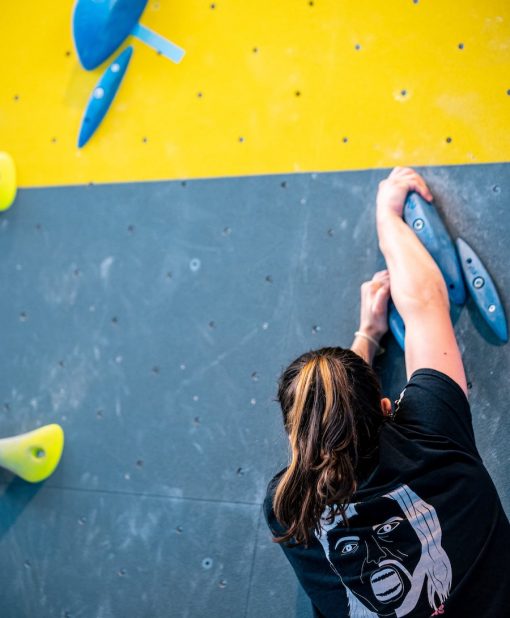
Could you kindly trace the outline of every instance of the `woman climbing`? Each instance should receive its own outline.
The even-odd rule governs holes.
[[[464,369],[451,320],[446,286],[436,263],[401,217],[407,192],[416,191],[431,202],[432,196],[422,177],[412,169],[398,167],[378,185],[376,220],[379,244],[388,268],[361,285],[361,322],[351,348],[331,347],[305,353],[290,364],[280,377],[278,394],[291,451],[290,464],[270,481],[263,509],[275,542],[279,543],[311,600],[315,616],[324,618],[398,616],[504,617],[510,610],[510,526],[493,483],[479,455],[474,438]],[[371,365],[380,340],[387,330],[387,305],[390,294],[406,325],[405,352],[407,383],[394,404],[382,394],[379,381]]]

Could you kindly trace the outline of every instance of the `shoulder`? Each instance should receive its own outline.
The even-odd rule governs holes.
[[[471,418],[470,404],[465,393],[458,383],[445,373],[436,369],[424,367],[414,370],[396,402],[396,414],[402,408],[413,406],[429,410],[433,409],[438,412],[440,408],[445,412],[452,410],[462,416]],[[399,416],[404,416],[405,412],[401,412]]]
[[[413,372],[395,404],[395,422],[399,425],[408,426],[427,434],[441,435],[461,445],[465,448],[477,454],[473,429],[470,404],[463,390],[456,381],[443,372],[433,368],[424,367],[417,369]]]

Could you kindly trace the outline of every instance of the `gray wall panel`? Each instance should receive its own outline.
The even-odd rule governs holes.
[[[236,597],[240,615],[271,616],[267,583],[281,572],[282,616],[301,611],[298,589],[277,548],[251,528],[270,477],[286,462],[287,446],[275,398],[278,373],[302,351],[330,344],[350,345],[359,315],[359,285],[384,266],[376,238],[374,202],[378,184],[388,170],[350,172],[21,190],[13,208],[0,216],[1,341],[0,418],[2,436],[17,434],[50,422],[59,422],[65,430],[66,444],[62,464],[16,520],[7,507],[1,560],[5,577],[12,561],[18,565],[29,547],[47,548],[53,569],[61,560],[50,552],[69,546],[65,561],[73,559],[78,570],[87,571],[93,558],[82,555],[73,526],[81,508],[92,509],[97,501],[137,517],[145,496],[171,508],[190,509],[188,499],[217,501],[232,514],[238,506],[246,514],[243,532],[217,550],[225,565],[238,564],[241,536],[249,569],[243,584],[247,594],[255,543],[258,547],[248,608]],[[510,165],[498,164],[422,169],[453,236],[461,235],[475,248],[490,270],[508,307],[510,247]],[[510,511],[508,416],[510,393],[508,347],[497,344],[471,301],[453,318],[471,388],[470,399],[479,449],[506,507]],[[404,357],[390,336],[383,342],[388,352],[375,363],[387,395],[395,399],[405,384]],[[210,525],[200,524],[201,533],[216,540],[227,534],[215,514]],[[48,566],[32,580],[33,595],[51,585]],[[1,603],[14,608],[18,598],[5,579]],[[152,586],[153,577],[164,586],[162,573],[140,572],[140,585]],[[100,532],[106,540],[116,519],[104,517]],[[70,589],[79,585],[70,570],[61,572]],[[136,544],[126,546],[127,558],[141,552]],[[180,569],[169,553],[165,568]],[[191,605],[189,616],[201,616],[199,605]],[[19,587],[28,574],[23,569],[16,576]],[[210,589],[200,587],[200,594],[216,599]],[[11,475],[0,471],[0,481],[10,483]],[[21,490],[18,484],[8,487],[11,497]],[[266,560],[282,566],[264,571]],[[189,598],[191,587],[186,583],[181,594]],[[52,532],[44,535],[49,517]]]

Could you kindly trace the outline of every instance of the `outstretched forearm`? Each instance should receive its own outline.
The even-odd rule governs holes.
[[[385,258],[390,277],[390,289],[392,298],[405,323],[405,314],[418,303],[422,304],[432,300],[441,299],[448,303],[448,295],[445,282],[437,264],[408,225],[396,214],[385,212],[377,215],[377,230],[379,241],[379,246]]]

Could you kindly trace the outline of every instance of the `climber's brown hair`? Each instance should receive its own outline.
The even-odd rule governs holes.
[[[380,403],[382,396],[379,380],[371,367],[358,355],[351,350],[338,347],[330,347],[306,353],[294,360],[279,378],[278,399],[282,409],[284,424],[290,440],[290,464],[277,484],[273,505],[276,518],[285,527],[286,533],[273,539],[279,543],[289,541],[308,544],[313,531],[320,531],[320,519],[326,505],[336,505],[333,515],[339,512],[344,516],[344,509],[357,487],[358,481],[364,474],[376,451],[378,430],[384,421]]]

